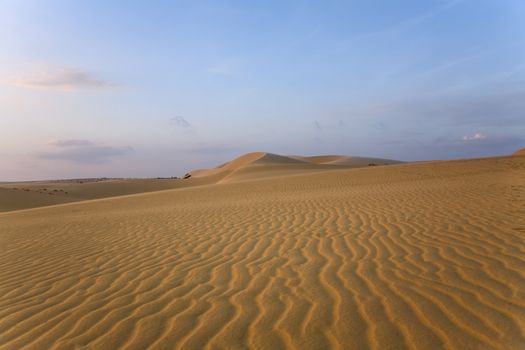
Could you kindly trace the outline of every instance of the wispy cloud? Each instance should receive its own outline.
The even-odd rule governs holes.
[[[321,123],[320,121],[316,120],[314,122],[314,128],[319,131],[321,131],[324,129],[329,129],[331,130],[336,129],[340,129],[346,127],[346,124],[344,120],[341,119],[336,122],[332,121],[330,121]]]
[[[387,129],[387,125],[382,121],[376,121],[371,124],[371,127],[377,130],[383,130]]]
[[[180,116],[176,116],[171,118],[170,119],[169,121],[171,125],[172,125],[183,128],[191,128],[192,126],[184,117]]]
[[[453,7],[459,4],[462,0],[452,0],[448,1],[444,1],[442,5],[428,11],[404,20],[399,22],[394,25],[374,34],[381,34],[393,32],[401,32],[418,27],[421,24],[433,18],[438,16],[447,11]]]
[[[462,141],[468,142],[473,141],[481,140],[486,138],[486,135],[483,134],[479,132],[476,133],[472,135],[466,135],[462,137]]]
[[[93,144],[91,141],[87,140],[69,139],[71,140],[50,140],[47,144],[48,146],[63,147],[69,147],[88,146],[93,146]]]
[[[47,143],[47,146],[51,148],[50,150],[36,154],[39,159],[56,160],[62,160],[80,163],[86,163],[90,164],[107,162],[111,158],[126,155],[134,150],[130,146],[118,147],[102,145],[98,145],[88,140],[54,140]]]
[[[25,88],[50,89],[66,91],[70,91],[80,89],[99,89],[112,87],[114,84],[106,80],[101,79],[95,76],[91,73],[83,70],[65,67],[58,67],[46,66],[35,71],[22,73],[21,76],[8,80],[13,85]]]
[[[336,45],[332,50],[327,50],[326,53],[331,54],[335,54],[347,49],[350,45],[352,43],[356,41],[368,41],[383,37],[389,38],[387,37],[394,35],[399,35],[411,30],[414,30],[428,21],[441,15],[460,3],[462,0],[451,0],[449,1],[444,1],[441,5],[432,8],[426,11],[401,20],[395,23],[376,30],[349,37],[338,43]]]

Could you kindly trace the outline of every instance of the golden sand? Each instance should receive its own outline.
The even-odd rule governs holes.
[[[525,156],[525,148],[522,148],[518,150],[513,153],[513,156]]]
[[[293,164],[278,158],[254,163],[258,158],[201,177],[213,176],[208,185],[102,199],[27,210],[0,213],[0,348],[8,349],[386,349],[525,349],[525,156],[395,165],[357,169],[313,168],[314,163],[299,159]]]

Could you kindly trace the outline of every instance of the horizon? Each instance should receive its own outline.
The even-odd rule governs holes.
[[[28,180],[0,180],[0,184],[11,184],[37,182],[64,182],[84,180],[167,180],[182,180],[185,175],[197,170],[209,170],[221,167],[224,165],[244,156],[254,153],[260,153],[277,155],[291,158],[298,157],[311,157],[334,156],[339,156],[353,158],[368,158],[372,160],[376,159],[380,160],[382,158],[330,154],[317,154],[301,155],[295,154],[284,155],[261,151],[255,151],[242,154],[234,157],[226,161],[203,168],[188,169],[185,173],[162,176],[128,177],[110,177],[106,176],[86,177],[56,178],[43,178]],[[410,161],[406,161],[391,159],[385,159],[383,160],[398,161],[401,163],[381,164],[374,164],[380,166],[389,166],[413,164],[428,162],[442,162],[449,161],[474,160],[496,158],[512,156],[514,154],[506,154],[502,155],[496,155],[466,158],[446,159],[426,159]],[[522,148],[514,152],[525,150],[525,148]],[[358,169],[362,167],[357,167],[354,169]]]
[[[193,169],[212,167],[254,150],[286,155],[336,154],[394,159],[404,161],[444,160],[508,155],[525,145],[525,3],[517,0],[493,1],[453,0],[348,3],[339,1],[302,3],[297,1],[244,3],[235,1],[186,3],[162,1],[156,4],[94,1],[87,3],[64,1],[0,1],[0,142],[0,182],[87,178],[147,178],[179,176]]]

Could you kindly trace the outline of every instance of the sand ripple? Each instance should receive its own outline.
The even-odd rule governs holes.
[[[176,190],[24,211],[0,214],[0,348],[5,349],[249,349],[525,349],[525,157],[507,158],[393,166],[371,169],[343,170]]]

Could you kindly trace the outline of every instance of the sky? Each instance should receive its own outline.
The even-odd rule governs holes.
[[[525,0],[515,0],[219,1],[0,0],[0,181],[93,177],[140,177],[179,176],[192,169],[215,166],[247,152],[262,151],[288,155],[338,154],[389,158],[408,161],[505,155],[525,146]]]

